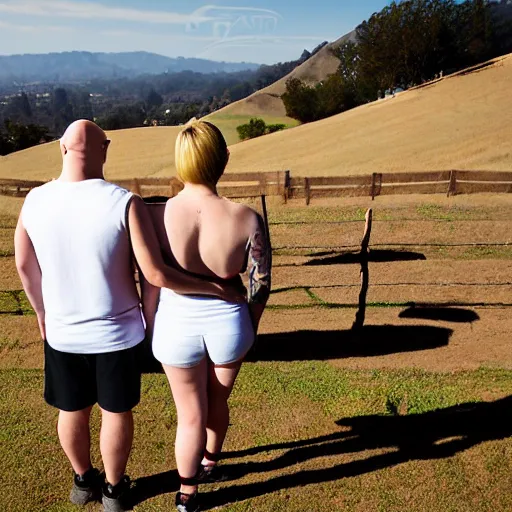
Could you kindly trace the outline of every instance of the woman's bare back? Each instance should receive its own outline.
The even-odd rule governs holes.
[[[240,205],[214,195],[185,190],[167,202],[164,219],[165,227],[173,259],[185,270],[202,275],[227,279],[235,276],[244,270],[247,256],[247,244],[258,225],[257,214],[246,206]]]

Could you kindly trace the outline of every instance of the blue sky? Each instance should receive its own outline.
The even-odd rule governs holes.
[[[217,5],[194,0],[0,0],[0,54],[41,53],[77,50],[114,52],[143,50],[174,57],[180,56],[206,58],[216,60],[272,63],[298,58],[304,48],[311,49],[324,40],[333,40],[348,32],[373,13],[383,8],[388,2],[384,0],[259,0],[220,0]]]

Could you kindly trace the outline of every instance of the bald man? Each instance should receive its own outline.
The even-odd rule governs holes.
[[[25,290],[36,314],[45,352],[45,401],[59,410],[58,427],[59,440],[74,470],[74,480],[70,498],[73,503],[82,505],[99,498],[101,491],[104,511],[124,511],[130,483],[125,471],[133,439],[132,409],[140,400],[140,344],[145,336],[140,304],[133,273],[132,250],[138,265],[148,282],[155,286],[170,288],[179,293],[198,293],[233,299],[233,293],[217,284],[197,280],[164,265],[153,227],[141,198],[105,180],[103,170],[110,142],[103,131],[92,122],[80,120],[70,125],[59,143],[64,164],[59,178],[33,190],[27,196],[20,215],[15,236],[16,265]],[[98,402],[102,415],[100,446],[106,481],[100,481],[99,472],[91,465],[89,423],[92,406]]]

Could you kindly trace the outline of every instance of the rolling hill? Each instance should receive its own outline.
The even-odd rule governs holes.
[[[203,59],[178,57],[172,58],[147,52],[96,53],[75,51],[69,52],[42,54],[31,54],[0,56],[0,82],[20,81],[25,82],[40,81],[61,82],[128,77],[132,77],[143,74],[151,74],[172,73],[184,71],[192,71],[202,73],[233,72],[259,69],[259,64],[247,63],[235,63],[217,62]]]
[[[497,59],[474,70],[468,70],[410,90],[389,99],[371,103],[327,119],[231,146],[231,158],[228,170],[233,172],[290,169],[294,176],[323,176],[395,171],[458,169],[512,170],[512,148],[510,142],[510,112],[512,108],[510,85],[512,81],[512,54]],[[154,176],[166,176],[174,173],[173,146],[179,127],[158,127],[109,132],[112,142],[106,173],[110,178]],[[51,143],[0,158],[0,178],[49,179],[59,174],[60,158],[57,143]]]
[[[288,122],[292,122],[291,118],[287,118],[284,105],[280,98],[286,89],[286,82],[291,78],[298,78],[310,85],[316,84],[335,72],[339,65],[339,59],[333,54],[333,50],[339,47],[346,42],[355,38],[355,32],[351,32],[324,47],[286,76],[269,86],[256,92],[243,100],[230,104],[211,116],[212,121],[217,117],[237,116],[286,118]]]

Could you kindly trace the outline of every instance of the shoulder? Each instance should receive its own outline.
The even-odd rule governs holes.
[[[116,195],[122,197],[130,197],[134,196],[134,194],[128,190],[120,186],[110,182],[106,181],[100,181],[99,186],[107,191],[109,191],[112,195]]]
[[[242,222],[246,225],[253,226],[257,226],[262,220],[261,216],[254,210],[249,206],[231,201],[226,200],[229,204],[233,214],[237,217],[236,218]]]
[[[25,199],[25,204],[33,202],[38,200],[51,194],[55,187],[55,181],[51,181],[39,186],[34,188],[30,190]]]

